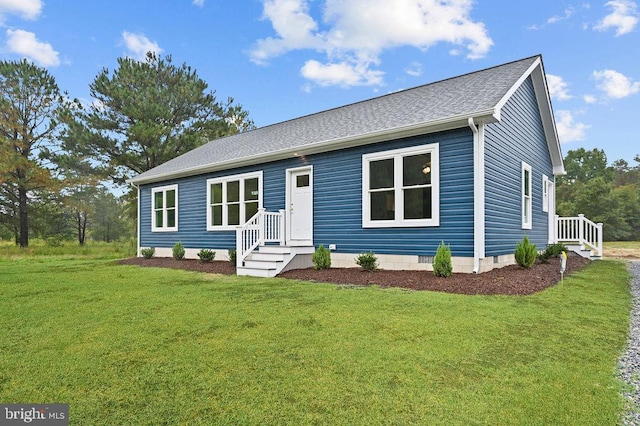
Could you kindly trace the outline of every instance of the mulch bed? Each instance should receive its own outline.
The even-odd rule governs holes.
[[[553,258],[546,264],[538,262],[529,270],[513,265],[478,274],[467,274],[455,273],[449,278],[435,277],[432,272],[420,271],[405,271],[379,270],[368,272],[358,268],[332,268],[324,270],[316,270],[312,268],[287,271],[279,275],[284,278],[318,282],[365,286],[376,285],[382,287],[395,287],[414,290],[424,290],[473,295],[527,295],[539,292],[558,283],[561,279],[559,258]],[[229,261],[216,261],[209,263],[203,263],[197,260],[175,260],[171,258],[133,258],[121,260],[120,264],[136,265],[147,267],[163,267],[222,274],[235,274],[235,268]],[[575,255],[569,255],[565,276],[585,267],[591,261]]]

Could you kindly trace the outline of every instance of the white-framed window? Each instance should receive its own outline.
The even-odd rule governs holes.
[[[522,161],[521,187],[522,195],[522,229],[532,229],[532,169],[530,165]]]
[[[167,186],[152,188],[152,232],[169,232],[178,230],[178,185],[169,185]]]
[[[211,231],[220,230],[231,230],[244,223],[258,212],[258,209],[262,207],[262,172],[250,173],[211,179],[207,180],[207,230]]]
[[[363,168],[362,201],[363,209],[362,226],[370,228],[375,227],[410,227],[439,226],[439,143],[368,154],[363,155]]]
[[[543,196],[542,203],[542,208],[543,212],[548,212],[549,210],[549,179],[547,175],[543,175],[542,178],[542,192]]]

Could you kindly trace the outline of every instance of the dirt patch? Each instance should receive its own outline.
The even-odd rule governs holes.
[[[640,260],[640,249],[634,248],[613,248],[609,249],[604,249],[603,252],[604,257],[609,258],[615,259],[634,260]]]
[[[416,290],[424,290],[473,295],[477,294],[492,295],[526,295],[536,293],[556,284],[560,281],[560,259],[554,258],[547,264],[537,262],[530,270],[513,265],[480,274],[466,274],[454,273],[451,277],[445,278],[435,277],[432,272],[420,271],[403,271],[381,270],[367,272],[359,268],[332,268],[325,270],[303,269],[291,270],[279,275],[284,278],[318,282],[365,286],[376,285],[382,287],[395,287]],[[171,258],[134,258],[120,261],[121,264],[136,265],[147,267],[165,267],[211,273],[234,274],[235,268],[229,261],[216,261],[209,263],[203,263],[197,260],[175,260]],[[567,264],[566,275],[584,268],[590,261],[575,255],[570,255]]]

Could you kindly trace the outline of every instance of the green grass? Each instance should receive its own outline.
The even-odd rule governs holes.
[[[541,294],[525,297],[449,295],[441,293],[345,287],[283,280],[204,275],[183,271],[121,266],[107,260],[28,257],[0,260],[0,402],[70,403],[71,424],[312,424],[549,425],[615,425],[624,409],[620,382],[615,375],[617,359],[625,345],[630,303],[627,272],[623,263],[600,260]]]
[[[82,246],[75,241],[48,242],[41,239],[31,239],[27,248],[22,248],[18,246],[12,241],[0,240],[0,257],[9,258],[17,258],[37,256],[55,256],[68,259],[74,258],[111,259],[115,259],[136,256],[136,245],[135,240],[127,241],[106,243],[97,241],[88,241]]]
[[[606,249],[639,249],[640,251],[640,241],[621,241],[609,242],[605,241],[602,246]]]

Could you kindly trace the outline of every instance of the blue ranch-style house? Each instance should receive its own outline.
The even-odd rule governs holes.
[[[218,260],[235,248],[239,275],[273,276],[284,270],[311,266],[311,253],[321,244],[331,249],[333,267],[354,267],[354,258],[361,252],[374,251],[383,269],[432,269],[433,256],[442,240],[451,247],[454,272],[481,272],[514,263],[514,247],[526,235],[540,248],[560,240],[576,242],[590,254],[601,255],[601,226],[580,218],[558,218],[555,214],[555,177],[564,173],[564,166],[541,56],[532,57],[211,141],[202,146],[135,177],[128,181],[138,188],[138,254],[143,247],[156,247],[156,256],[171,257],[173,244],[181,240],[188,256],[194,258],[201,248],[215,249]]]

